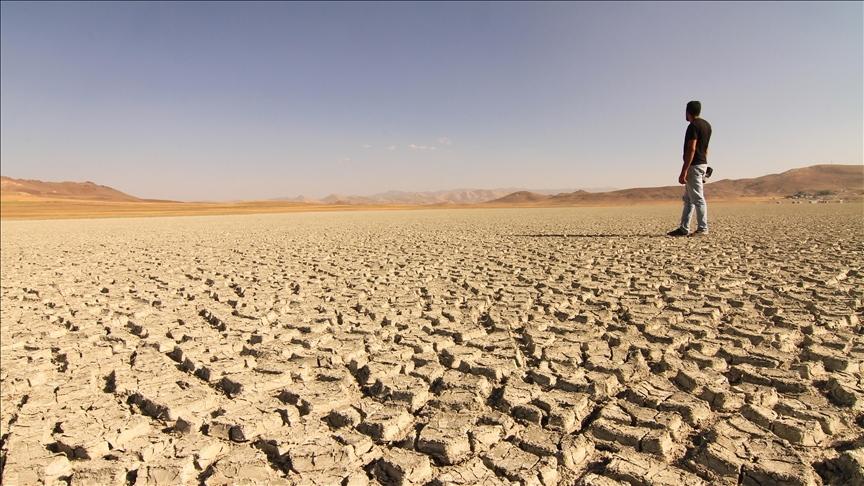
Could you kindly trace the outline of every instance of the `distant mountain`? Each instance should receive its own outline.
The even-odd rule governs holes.
[[[316,204],[429,206],[464,205],[517,206],[537,207],[548,206],[613,205],[646,204],[679,201],[683,192],[682,185],[592,192],[583,189],[569,192],[554,190],[527,191],[523,189],[457,189],[444,191],[418,192],[389,191],[368,196],[348,196],[333,194],[320,200],[303,197],[272,199],[281,202]],[[862,199],[864,194],[864,165],[817,165],[751,179],[721,180],[706,184],[706,195],[709,200],[732,200],[758,197],[779,198],[801,194],[835,193],[836,197],[846,199]],[[101,201],[112,202],[136,202],[153,201],[135,197],[109,187],[89,182],[47,182],[0,177],[0,195],[6,201],[16,198],[34,198]]]
[[[768,197],[781,198],[802,193],[813,194],[824,191],[845,194],[845,198],[860,199],[864,191],[864,165],[817,165],[756,178],[732,180],[727,179],[706,183],[705,194],[709,201],[713,199],[728,200],[757,197]],[[646,204],[680,200],[683,193],[683,185],[628,189],[599,193],[591,193],[584,191],[549,196],[528,192],[517,192],[486,203],[487,205],[506,206],[552,206]]]
[[[518,191],[496,200],[490,202],[490,203],[521,204],[531,204],[544,202],[550,199],[552,197],[528,191]],[[586,191],[578,191],[582,193]]]
[[[538,189],[540,190],[520,188],[506,189],[509,193],[523,191],[527,191],[543,195],[554,195],[564,193],[568,193],[580,191],[585,191],[591,193],[616,191],[619,189],[615,187],[595,187],[591,188],[578,188],[556,189]]]
[[[124,202],[135,202],[144,200],[129,195],[107,186],[99,185],[89,181],[81,183],[75,182],[45,182],[34,180],[15,179],[0,175],[0,196],[8,197],[13,196],[35,196],[43,198],[52,198],[109,201]]]
[[[319,201],[326,204],[347,204],[362,205],[367,204],[384,205],[388,204],[405,205],[429,205],[452,204],[478,204],[503,197],[511,192],[502,189],[492,190],[466,189],[455,189],[457,190],[426,192],[406,192],[393,190],[368,196],[347,196],[336,194],[332,194]]]
[[[362,205],[366,204],[383,205],[391,204],[404,205],[443,205],[450,204],[465,205],[480,204],[507,196],[508,194],[526,190],[517,188],[505,188],[489,190],[481,189],[461,189],[435,191],[415,192],[408,192],[392,190],[367,196],[332,194],[322,199],[318,200],[303,197],[291,198],[287,197],[271,199],[277,201],[315,203]],[[531,191],[540,194],[554,194],[565,193],[577,189],[563,189],[557,190],[543,189]],[[612,188],[604,188],[608,190],[615,190]],[[602,190],[599,188],[591,190]]]
[[[306,197],[301,195],[297,197],[292,198],[290,197],[286,197],[270,199],[272,201],[291,202],[295,202],[313,204],[321,204],[321,201],[316,199]]]

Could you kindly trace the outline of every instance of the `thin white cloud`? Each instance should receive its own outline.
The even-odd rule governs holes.
[[[343,159],[339,159],[338,158],[337,163],[347,162],[351,160],[350,158],[344,158]]]
[[[396,146],[394,145],[390,145],[392,146],[387,147],[387,150],[396,150]]]
[[[420,146],[414,145],[416,144],[411,144],[409,147],[413,149],[426,150],[436,150],[436,148],[434,147]]]
[[[362,148],[370,148],[373,147],[369,144],[364,144],[363,143]]]
[[[442,137],[438,139],[438,142],[443,145],[451,145],[452,142],[448,139],[446,137]]]

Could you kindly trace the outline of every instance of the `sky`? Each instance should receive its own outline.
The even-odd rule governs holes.
[[[4,2],[0,4],[0,153],[3,176],[48,181],[92,181],[142,198],[224,201],[303,196],[369,195],[390,190],[621,188],[675,185],[680,171],[687,101],[701,100],[703,117],[713,126],[709,158],[715,180],[750,178],[818,164],[864,164],[864,2],[623,2],[468,2],[290,2],[116,2]]]

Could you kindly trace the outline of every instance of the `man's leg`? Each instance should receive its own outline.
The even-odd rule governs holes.
[[[704,185],[705,165],[697,165],[689,167],[688,174],[688,180],[686,186],[686,198],[691,202],[691,209],[690,214],[692,214],[692,208],[695,207],[697,218],[697,231],[701,233],[706,233],[709,231],[707,205],[704,195]]]
[[[684,204],[681,219],[680,228],[684,233],[689,233],[690,226],[690,222],[692,217],[694,206],[689,196],[690,191],[689,188],[689,179],[682,199]]]

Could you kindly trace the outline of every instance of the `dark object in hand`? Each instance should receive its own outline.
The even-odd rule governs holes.
[[[713,173],[713,168],[711,167],[707,167],[706,170],[703,180],[703,181],[708,179],[709,178],[710,178]]]

